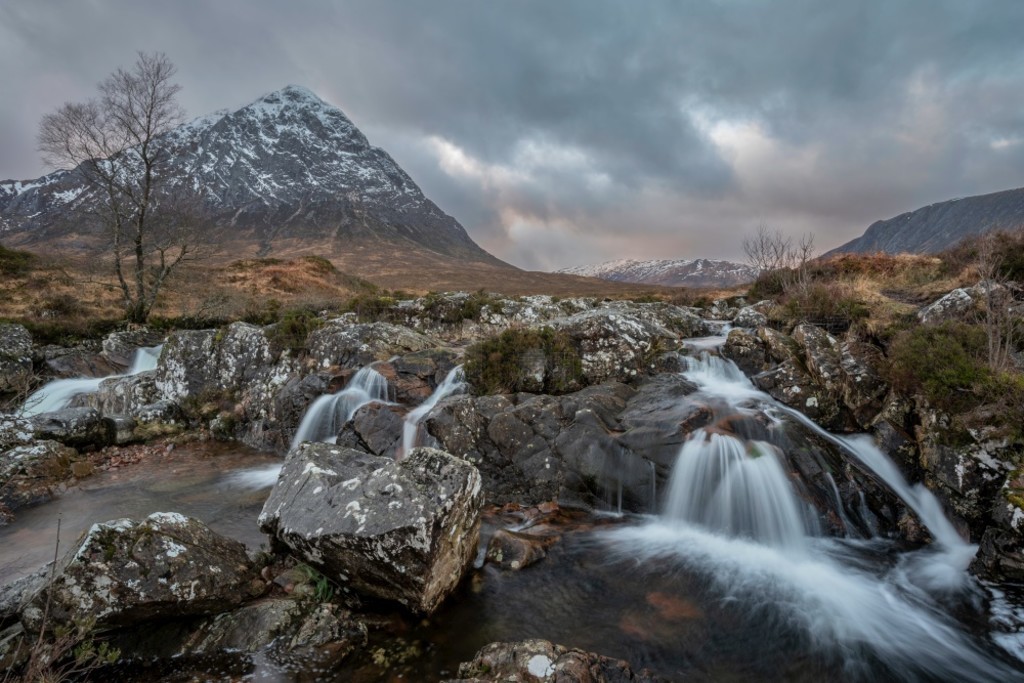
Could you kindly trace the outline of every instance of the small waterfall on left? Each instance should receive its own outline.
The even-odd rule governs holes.
[[[43,413],[56,411],[68,407],[74,398],[80,395],[96,392],[102,382],[108,379],[134,375],[155,369],[162,349],[162,345],[151,347],[141,347],[136,350],[132,363],[124,375],[114,375],[96,378],[79,378],[55,380],[48,383],[29,396],[26,400],[21,411],[24,416],[29,417]]]
[[[371,366],[366,366],[358,371],[350,380],[344,389],[334,394],[320,396],[314,401],[305,414],[291,443],[291,449],[305,441],[335,442],[338,432],[360,407],[372,402],[387,402],[389,398],[387,379]]]

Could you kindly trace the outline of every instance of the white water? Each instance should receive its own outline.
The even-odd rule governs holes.
[[[387,402],[389,397],[387,380],[371,366],[366,366],[358,371],[350,380],[345,388],[334,394],[320,396],[314,401],[305,414],[291,443],[291,449],[305,441],[334,442],[340,430],[352,417],[359,408],[371,402]]]
[[[123,375],[114,375],[96,378],[80,378],[55,380],[48,383],[29,396],[24,403],[21,413],[26,417],[59,410],[67,407],[76,396],[96,392],[103,381],[113,378],[133,375],[155,369],[162,349],[162,345],[152,347],[142,347],[136,350],[133,360],[127,372]]]
[[[771,545],[802,551],[809,532],[791,484],[779,462],[775,447],[767,443],[754,441],[746,443],[730,435],[713,433],[700,429],[684,444],[672,473],[669,496],[665,516],[669,523],[695,524],[731,536],[745,537]]]
[[[930,547],[900,555],[888,569],[858,558],[855,542],[816,537],[801,513],[803,508],[773,446],[703,429],[695,431],[681,449],[672,476],[670,497],[663,516],[649,525],[613,533],[616,552],[643,562],[667,558],[706,577],[730,604],[746,605],[751,619],[781,619],[779,626],[796,632],[816,649],[838,659],[853,678],[877,679],[879,661],[896,680],[1009,680],[1020,675],[979,646],[947,612],[946,601],[935,597],[955,594],[967,599],[974,584],[965,570],[977,548],[964,542],[944,514],[937,498],[922,486],[910,486],[894,464],[867,436],[843,437],[833,435],[753,387],[732,362],[704,353],[698,358],[687,358],[686,378],[697,384],[704,398],[723,401],[736,412],[750,413],[755,409],[783,412],[848,452],[880,478],[911,507],[935,539]],[[887,547],[884,540],[870,542]]]
[[[461,364],[450,370],[442,382],[422,404],[407,414],[404,420],[401,451],[398,457],[402,457],[418,445],[419,425],[442,399],[461,391],[465,389],[465,378]]]
[[[260,467],[237,471],[226,476],[225,481],[234,489],[242,489],[255,491],[272,488],[276,483],[282,466],[279,462]]]

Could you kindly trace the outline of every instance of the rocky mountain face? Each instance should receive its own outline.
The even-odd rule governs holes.
[[[978,235],[993,229],[1012,229],[1024,225],[1024,187],[983,195],[955,199],[937,203],[885,220],[875,221],[863,235],[833,250],[828,253],[871,253],[880,251],[890,253],[935,253],[954,246],[966,237]]]
[[[650,260],[644,261],[627,259],[612,261],[596,265],[587,265],[562,269],[556,272],[622,282],[668,286],[713,287],[728,287],[751,282],[757,278],[757,271],[743,264],[726,261],[701,259]]]
[[[439,209],[385,151],[372,145],[344,113],[301,86],[288,86],[235,111],[222,111],[193,120],[173,131],[166,140],[173,160],[169,171],[177,183],[186,183],[201,194],[212,219],[227,239],[256,242],[261,253],[270,253],[282,239],[316,240],[371,240],[419,246],[441,254],[504,265],[476,245],[456,220]],[[98,199],[75,170],[62,170],[32,181],[0,181],[0,234],[21,243],[41,243],[74,231]]]

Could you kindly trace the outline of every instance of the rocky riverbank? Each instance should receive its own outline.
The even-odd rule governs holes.
[[[888,380],[884,349],[861,334],[834,335],[808,322],[769,326],[771,301],[719,300],[702,309],[667,304],[533,297],[512,300],[456,294],[393,303],[366,319],[352,314],[315,321],[298,344],[284,344],[276,327],[234,323],[218,329],[176,331],[159,340],[148,330],[116,334],[73,349],[38,348],[19,325],[0,325],[0,354],[9,393],[32,375],[114,375],[61,410],[24,418],[15,410],[0,419],[0,521],[16,525],[19,511],[45,503],[74,481],[190,440],[235,441],[287,457],[258,523],[270,539],[268,552],[258,554],[171,510],[138,520],[114,520],[94,526],[44,581],[37,575],[0,602],[0,655],[9,666],[26,664],[36,633],[75,623],[83,642],[98,636],[136,661],[192,659],[228,651],[272,655],[285,662],[312,658],[326,669],[374,650],[374,633],[391,633],[381,620],[388,611],[433,615],[483,563],[510,572],[541,562],[574,510],[657,513],[681,446],[697,429],[769,442],[772,425],[760,417],[722,417],[716,406],[691,400],[698,387],[679,373],[708,348],[716,347],[770,396],[835,434],[868,432],[913,480],[934,491],[964,538],[980,546],[971,570],[991,581],[1023,582],[1021,443],[984,429],[950,433],[951,418],[921,396],[901,394]],[[824,537],[896,539],[909,546],[929,542],[928,534],[906,502],[847,451],[794,421],[778,449],[789,477]],[[660,680],[614,659],[537,641],[488,645],[451,680]],[[288,448],[307,409],[318,396],[342,389],[357,370],[371,364],[387,381],[389,401],[364,404],[328,442]],[[418,426],[418,448],[405,453],[401,439],[407,416],[463,361],[471,391],[442,399]],[[118,376],[135,345],[164,342],[156,369]],[[520,520],[481,529],[481,510],[502,508]],[[948,306],[940,301],[921,309],[922,320],[940,315]]]

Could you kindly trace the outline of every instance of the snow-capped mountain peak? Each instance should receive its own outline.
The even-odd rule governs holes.
[[[648,260],[620,259],[594,265],[579,266],[562,269],[556,272],[615,281],[670,286],[713,287],[729,287],[753,281],[757,276],[757,271],[746,265],[732,262],[699,258],[700,259]]]

